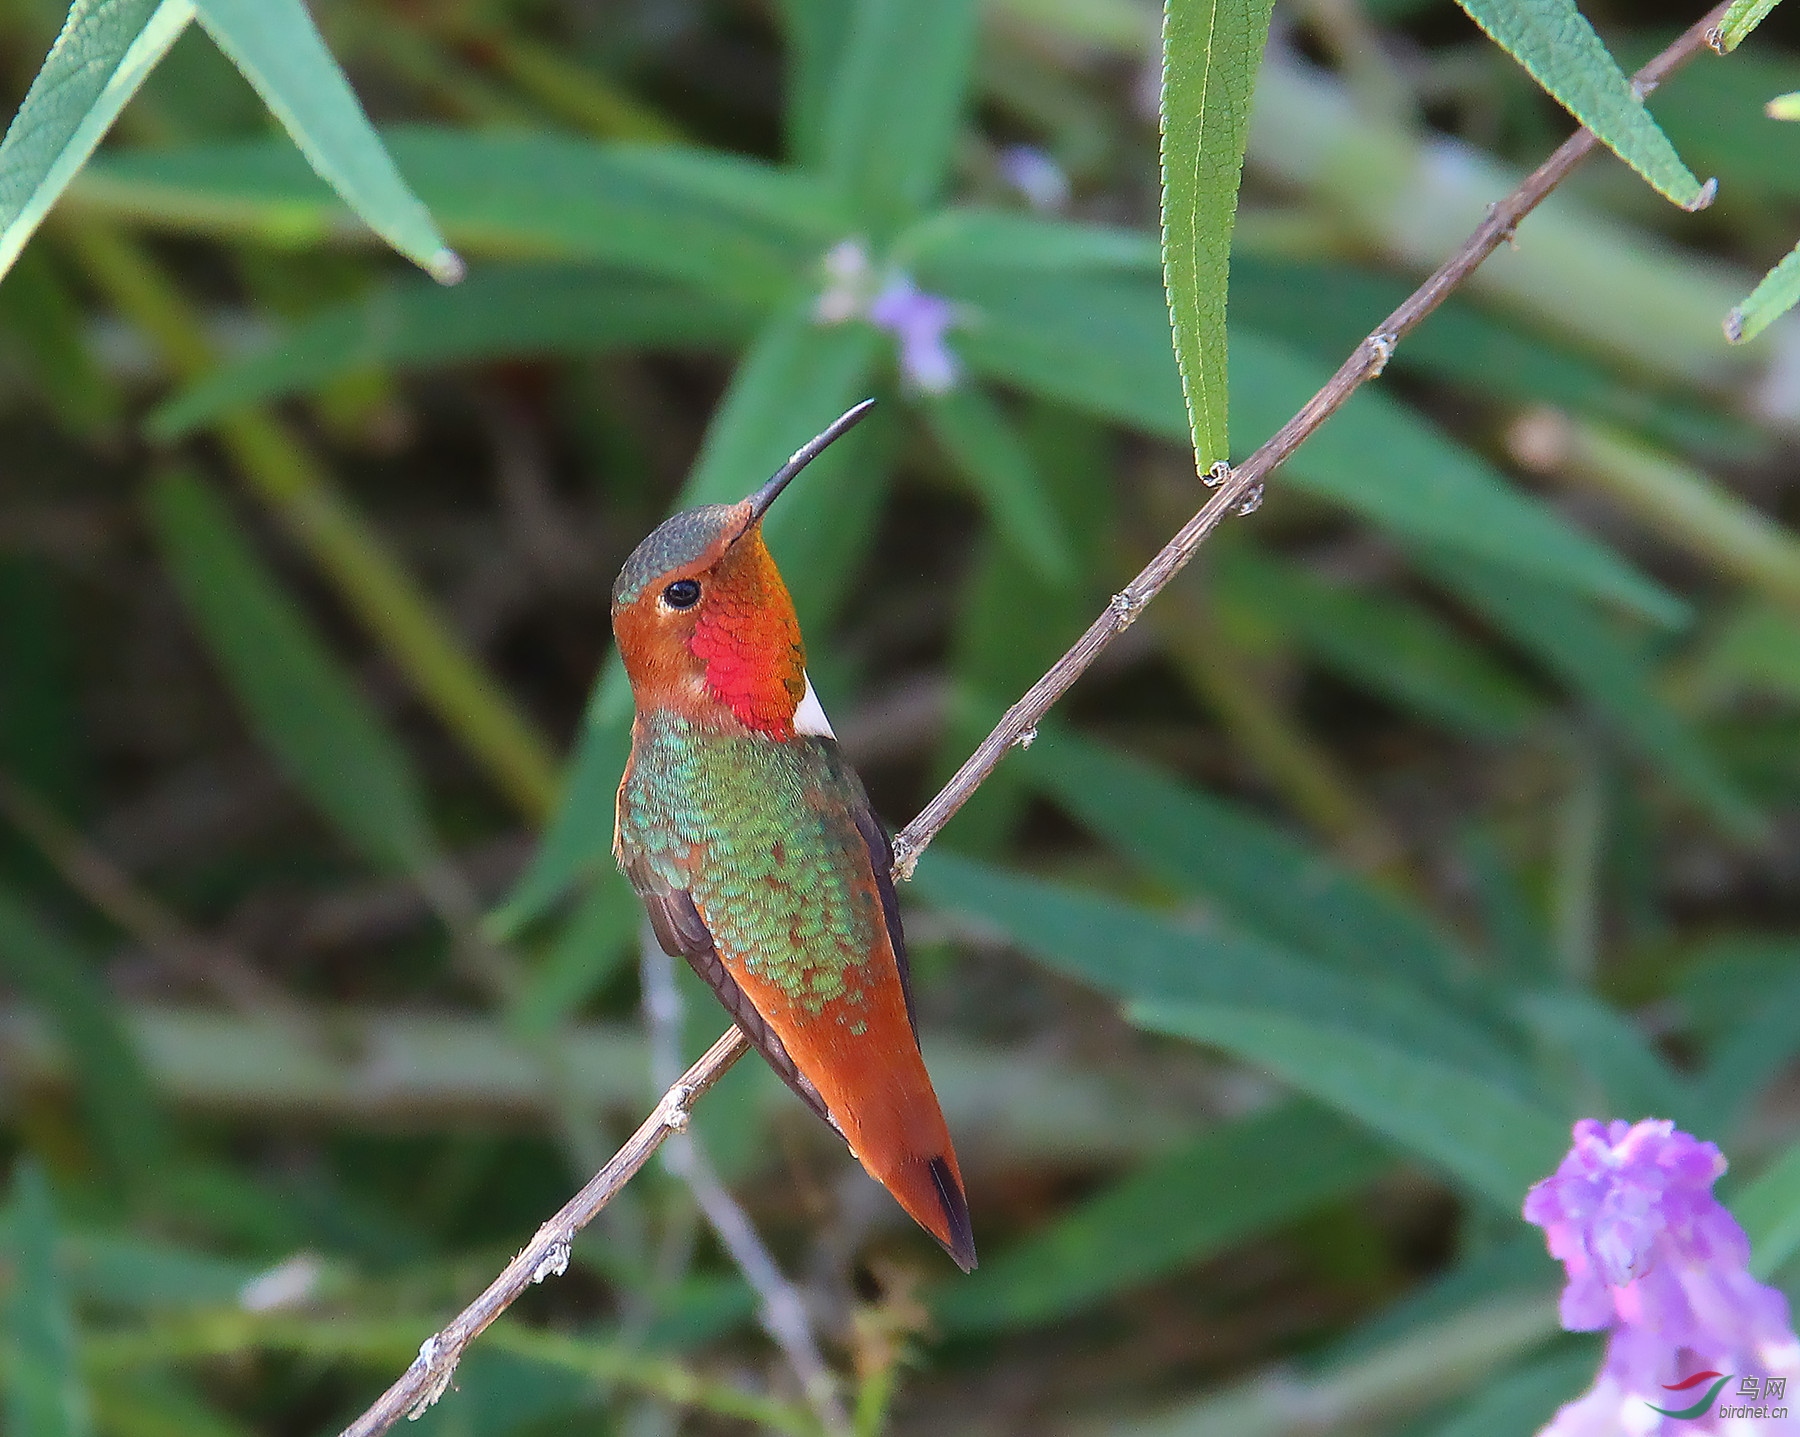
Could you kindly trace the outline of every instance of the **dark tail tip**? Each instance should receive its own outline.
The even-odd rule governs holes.
[[[958,1178],[942,1156],[929,1159],[929,1168],[947,1224],[950,1240],[939,1239],[940,1243],[965,1274],[973,1271],[977,1265],[971,1218],[966,1196]]]

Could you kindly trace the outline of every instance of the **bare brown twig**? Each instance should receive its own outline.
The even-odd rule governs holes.
[[[1517,226],[1599,143],[1591,131],[1579,129],[1490,211],[1469,238],[1366,338],[1301,410],[1235,470],[1219,466],[1207,478],[1215,493],[1111,602],[1059,661],[1012,707],[931,802],[894,840],[896,879],[909,878],[920,854],[1016,744],[1028,741],[1050,708],[1179,572],[1226,517],[1259,495],[1264,481],[1363,384],[1381,374],[1400,340],[1437,308],[1495,249],[1512,238]],[[748,1042],[734,1026],[673,1086],[630,1140],[538,1234],[468,1308],[423,1346],[418,1359],[341,1437],[378,1437],[403,1415],[426,1407],[444,1391],[466,1346],[533,1282],[564,1269],[572,1239],[637,1171],[671,1132],[684,1129],[692,1103],[747,1051]],[[1705,46],[1729,6],[1722,2],[1636,73],[1633,85],[1644,95]]]

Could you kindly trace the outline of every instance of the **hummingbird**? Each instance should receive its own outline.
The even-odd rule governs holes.
[[[678,512],[645,538],[626,561],[611,592],[611,620],[635,700],[632,746],[617,797],[614,857],[645,905],[656,940],[669,955],[685,957],[787,1086],[844,1138],[852,1153],[966,1273],[977,1265],[970,1216],[957,1158],[919,1047],[905,944],[891,872],[892,846],[854,770],[846,763],[806,672],[804,643],[792,601],[761,533],[764,514],[798,472],[870,411],[869,399],[845,412],[743,501]]]

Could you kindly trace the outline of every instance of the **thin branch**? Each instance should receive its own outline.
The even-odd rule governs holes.
[[[1266,478],[1365,383],[1381,374],[1400,340],[1436,309],[1496,248],[1512,239],[1517,226],[1599,143],[1590,130],[1578,130],[1491,211],[1467,240],[1370,334],[1300,411],[1235,470],[1219,466],[1205,478],[1215,493],[1105,609],[1068,651],[1007,713],[934,799],[894,840],[896,879],[909,879],[918,857],[1015,744],[1029,743],[1041,718],[1178,573],[1227,515],[1255,506]],[[443,1392],[465,1347],[534,1281],[565,1270],[571,1239],[674,1131],[684,1129],[692,1102],[749,1049],[747,1040],[734,1026],[675,1084],[625,1146],[536,1236],[476,1301],[422,1348],[418,1359],[342,1437],[377,1437],[404,1414],[424,1409]],[[1646,94],[1705,46],[1729,6],[1722,2],[1635,74],[1637,93]]]
[[[663,1155],[666,1168],[688,1186],[704,1218],[760,1301],[759,1320],[791,1366],[811,1407],[826,1433],[847,1434],[851,1426],[837,1391],[837,1382],[818,1347],[803,1297],[781,1271],[750,1220],[722,1182],[694,1133],[672,1135]],[[646,1023],[650,1027],[653,1079],[665,1083],[678,1068],[682,1004],[675,980],[673,960],[663,952],[646,925],[642,938],[640,967]]]

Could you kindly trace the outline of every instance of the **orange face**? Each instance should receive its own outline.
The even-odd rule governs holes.
[[[639,707],[671,707],[698,717],[726,710],[747,728],[779,738],[792,737],[794,716],[806,690],[804,647],[792,602],[762,538],[759,521],[744,526],[747,505],[721,512],[717,537],[693,556],[634,586],[614,606],[613,625]]]

